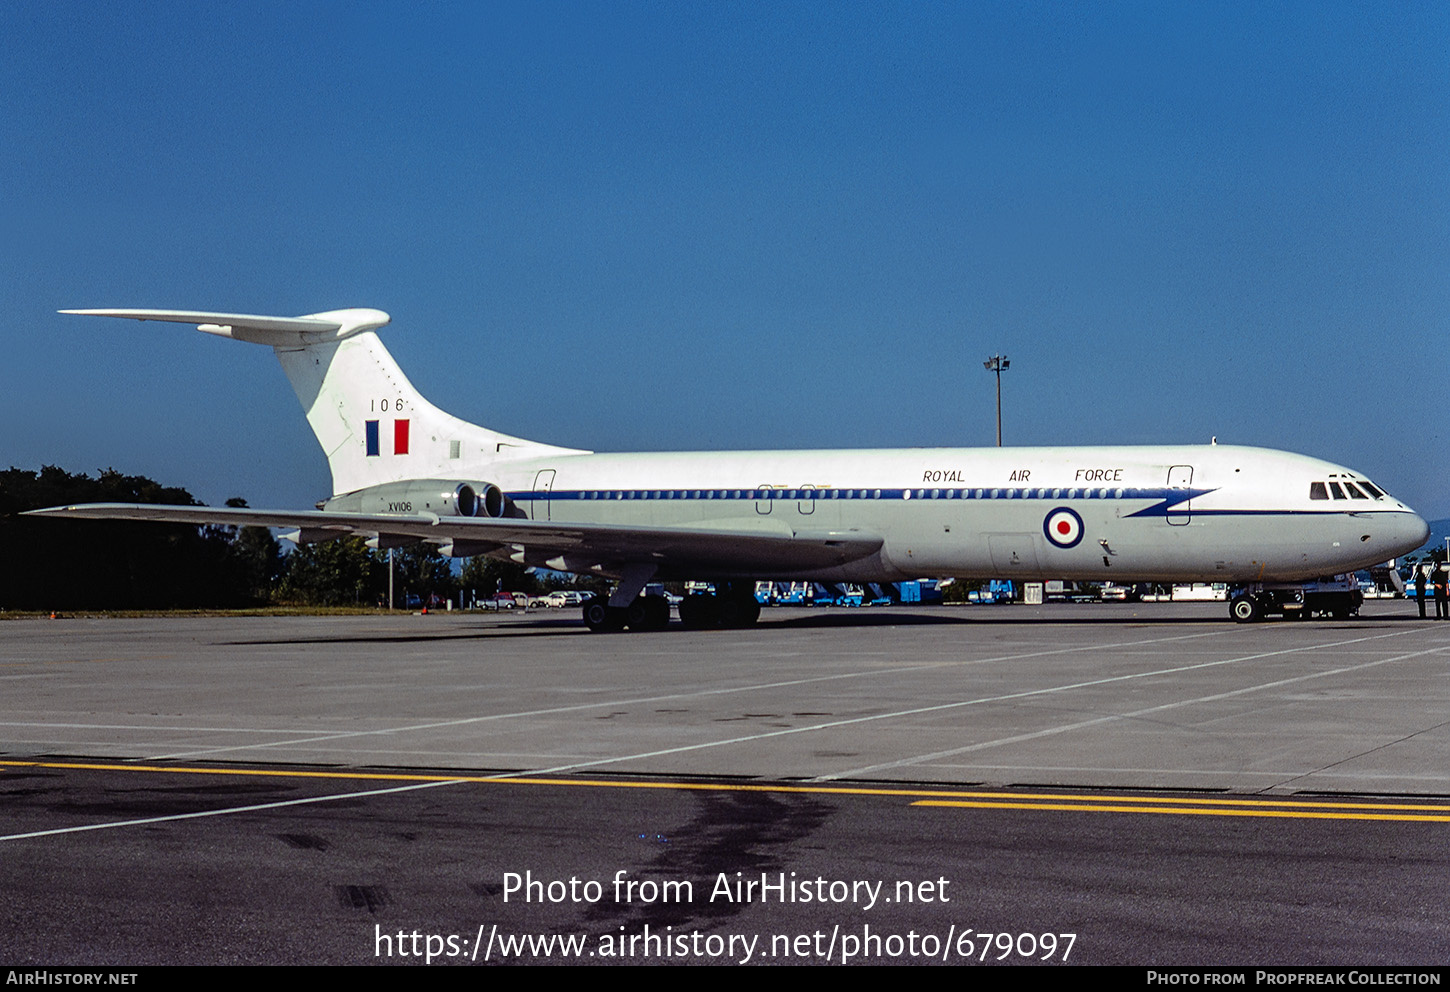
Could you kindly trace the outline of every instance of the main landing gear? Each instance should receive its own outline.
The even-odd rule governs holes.
[[[587,601],[583,607],[583,620],[592,632],[617,632],[627,628],[633,631],[663,631],[669,626],[670,610],[668,601],[663,595],[642,595],[636,597],[628,606],[620,608],[608,606],[607,598],[597,597]]]
[[[688,629],[705,629],[718,627],[733,629],[749,627],[757,621],[760,613],[760,604],[754,599],[752,583],[722,584],[717,594],[691,594],[681,601],[679,611],[681,622]],[[668,601],[663,595],[639,595],[625,607],[610,607],[606,597],[595,597],[583,605],[583,621],[593,632],[644,631],[663,631],[669,626],[670,610]]]
[[[691,594],[682,601],[679,608],[681,622],[689,629],[705,629],[715,627],[738,629],[751,626],[758,620],[761,608],[753,593],[753,584],[741,584],[735,585],[721,585],[717,594]]]

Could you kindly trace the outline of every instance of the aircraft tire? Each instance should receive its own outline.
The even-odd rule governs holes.
[[[759,617],[761,606],[751,593],[731,594],[720,602],[720,621],[722,626],[733,629],[747,628],[755,624]]]
[[[752,595],[750,595],[746,604],[746,609],[747,625],[754,625],[758,620],[760,616],[762,607],[758,600]]]
[[[702,594],[690,594],[683,599],[679,607],[679,613],[682,624],[689,629],[704,629],[715,626],[718,622],[718,610],[716,597]]]
[[[657,595],[645,595],[636,598],[626,610],[626,625],[630,630],[656,632],[666,630],[669,622],[669,604],[665,597]]]
[[[1235,622],[1242,623],[1257,622],[1263,618],[1264,612],[1262,604],[1257,597],[1246,595],[1235,597],[1230,603],[1230,616]]]
[[[587,601],[583,607],[583,619],[587,627],[594,632],[616,632],[625,628],[627,610],[609,607],[606,598],[596,597]]]
[[[651,595],[646,598],[648,602],[648,629],[652,631],[663,631],[668,628],[670,621],[670,605],[668,599],[662,595]]]

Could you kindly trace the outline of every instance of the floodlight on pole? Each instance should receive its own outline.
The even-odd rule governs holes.
[[[1010,363],[1005,355],[995,355],[984,362],[984,366],[988,371],[996,373],[996,404],[997,426],[997,446],[1002,447],[1001,383],[1001,373],[1009,368]]]

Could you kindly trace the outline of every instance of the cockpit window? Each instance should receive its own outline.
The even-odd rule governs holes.
[[[1362,481],[1359,484],[1362,489],[1369,493],[1373,498],[1378,499],[1384,496],[1384,492],[1368,482]]]
[[[1312,500],[1325,500],[1329,499],[1327,488],[1324,482],[1312,482],[1310,486],[1309,498]]]
[[[1343,485],[1353,499],[1367,499],[1368,497],[1355,486],[1355,484],[1346,481]]]
[[[1331,482],[1329,485],[1330,490],[1334,499],[1338,500],[1342,500],[1347,498],[1339,483]]]

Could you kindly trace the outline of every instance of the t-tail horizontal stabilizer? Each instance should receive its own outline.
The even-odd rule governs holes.
[[[300,346],[344,339],[358,333],[387,325],[391,318],[386,312],[369,308],[350,308],[295,317],[287,317],[200,311],[127,309],[71,309],[58,311],[65,314],[101,316],[191,324],[204,332],[243,341],[277,347]]]

